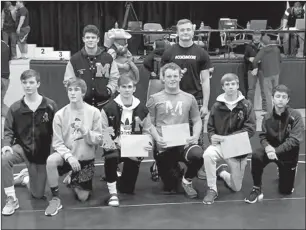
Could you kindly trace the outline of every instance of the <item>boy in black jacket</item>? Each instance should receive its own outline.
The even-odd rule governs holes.
[[[300,145],[303,140],[304,126],[303,120],[299,112],[287,106],[290,98],[290,90],[284,85],[278,85],[273,90],[273,99],[274,107],[272,112],[266,114],[262,122],[262,131],[259,136],[262,147],[258,149],[253,153],[251,170],[254,184],[253,188],[249,196],[245,198],[245,202],[250,203],[254,203],[263,199],[263,195],[261,187],[262,183],[262,176],[264,168],[271,162],[275,162],[278,166],[279,170],[279,193],[288,195],[292,193],[294,189],[295,174],[296,174]]]
[[[19,206],[18,200],[15,195],[13,172],[13,165],[25,162],[27,166],[29,174],[30,190],[32,196],[36,198],[42,198],[44,195],[47,176],[46,171],[46,161],[50,153],[52,137],[53,134],[52,123],[57,106],[54,101],[39,94],[37,90],[40,85],[40,76],[38,72],[30,69],[23,72],[20,78],[25,95],[22,99],[11,105],[7,114],[4,129],[4,136],[2,144],[2,175],[4,191],[7,197],[6,204],[2,211],[2,215],[12,215]]]
[[[109,102],[101,111],[102,119],[102,126],[103,130],[113,129],[113,134],[112,139],[114,143],[110,144],[106,147],[106,139],[103,140],[103,145],[105,161],[105,178],[110,195],[109,199],[107,201],[107,205],[115,207],[119,206],[119,199],[117,193],[117,188],[122,193],[133,194],[139,171],[139,169],[142,158],[135,158],[121,157],[121,135],[146,134],[151,134],[158,140],[158,135],[155,127],[151,124],[148,110],[144,104],[132,94],[136,91],[136,81],[130,72],[121,76],[118,81],[118,90],[120,94],[114,99]],[[117,170],[118,164],[124,162],[122,174],[118,182]],[[152,151],[152,145],[148,145],[145,150]]]
[[[208,190],[203,202],[205,204],[212,204],[218,196],[216,183],[217,177],[219,177],[224,180],[226,186],[233,191],[240,191],[244,175],[245,168],[247,164],[247,155],[237,156],[239,157],[230,158],[225,160],[227,164],[222,164],[216,169],[216,165],[219,160],[224,159],[224,155],[222,152],[220,144],[225,136],[242,132],[247,132],[250,139],[254,134],[256,129],[255,117],[255,113],[253,109],[253,105],[247,100],[244,97],[238,89],[239,85],[239,80],[237,75],[230,73],[224,75],[221,80],[222,89],[226,92],[218,96],[216,101],[211,110],[207,126],[209,140],[211,144],[205,151],[203,155],[205,168],[207,179]],[[231,173],[227,173],[226,169],[228,166]]]

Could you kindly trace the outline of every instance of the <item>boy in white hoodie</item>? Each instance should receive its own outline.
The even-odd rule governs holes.
[[[68,81],[67,85],[68,97],[71,102],[56,113],[53,122],[53,141],[52,145],[55,152],[49,156],[47,160],[47,175],[53,198],[49,201],[49,205],[45,211],[45,215],[50,216],[55,216],[62,207],[61,201],[59,197],[59,190],[58,183],[59,177],[71,171],[72,169],[70,186],[73,190],[80,201],[86,201],[89,197],[92,187],[92,181],[94,174],[94,165],[95,153],[97,145],[101,144],[102,138],[101,115],[99,110],[83,101],[87,88],[85,81],[79,78]]]
[[[219,160],[224,159],[220,144],[223,140],[225,136],[242,132],[247,132],[250,139],[254,134],[256,129],[255,114],[253,107],[250,101],[246,100],[239,90],[239,79],[237,75],[230,73],[223,75],[221,81],[222,89],[226,92],[218,96],[211,110],[207,126],[208,136],[209,141],[211,144],[205,151],[203,155],[205,169],[207,177],[207,183],[208,189],[203,201],[204,204],[212,204],[218,196],[216,183],[217,177],[223,179],[226,187],[233,191],[240,191],[244,175],[245,168],[247,164],[247,155],[237,156],[239,157],[230,158],[225,160],[227,164],[222,164],[216,169],[216,165]],[[229,167],[231,174],[226,171],[227,167]]]
[[[144,134],[148,134],[152,133],[153,137],[159,139],[157,132],[151,123],[147,108],[141,101],[132,95],[136,90],[136,83],[135,78],[130,74],[128,73],[121,76],[118,81],[118,90],[120,94],[113,100],[108,103],[101,111],[102,117],[102,125],[103,129],[109,129],[110,126],[114,130],[114,134],[111,139],[116,143],[116,147],[112,149],[104,147],[104,151],[105,163],[104,167],[106,180],[110,196],[106,201],[107,205],[116,207],[119,206],[119,199],[117,193],[117,189],[122,193],[133,194],[134,192],[135,186],[139,171],[139,169],[142,158],[131,158],[121,157],[120,146],[120,136],[123,135]],[[124,162],[122,174],[119,181],[117,175],[117,167],[120,162]],[[148,151],[152,151],[152,145],[148,145],[145,149]]]

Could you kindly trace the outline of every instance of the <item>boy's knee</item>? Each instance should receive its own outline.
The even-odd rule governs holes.
[[[203,155],[204,160],[206,159],[210,159],[214,157],[216,155],[216,151],[217,151],[215,146],[210,145],[204,152]]]
[[[91,192],[78,189],[75,189],[76,194],[78,199],[80,200],[78,201],[84,202],[88,200],[89,199],[89,195],[90,193]]]
[[[50,168],[51,167],[57,167],[59,164],[59,162],[61,159],[60,160],[61,156],[59,154],[55,153],[51,154],[47,159],[46,163],[46,167]]]

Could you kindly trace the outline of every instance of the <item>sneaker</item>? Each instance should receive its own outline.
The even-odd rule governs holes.
[[[184,190],[187,197],[192,198],[196,198],[198,196],[197,191],[193,188],[192,183],[188,184],[186,184],[183,182],[182,181],[182,186]]]
[[[119,206],[119,199],[117,194],[110,194],[110,196],[108,200],[107,199],[107,204],[108,206],[117,207]]]
[[[57,214],[60,209],[62,209],[61,200],[59,198],[55,197],[53,197],[49,202],[49,204],[45,211],[45,215],[48,216],[53,216]]]
[[[262,201],[264,196],[260,188],[257,188],[253,187],[253,188],[249,196],[250,197],[248,197],[243,200],[247,203],[253,204],[254,203]]]
[[[205,197],[204,196],[203,202],[204,204],[208,204],[209,205],[214,203],[214,201],[218,196],[217,192],[216,191],[212,189],[208,189],[208,190]]]
[[[206,180],[206,173],[204,167],[204,166],[200,168],[197,174],[198,179],[205,180]]]
[[[11,197],[7,197],[6,204],[2,211],[2,214],[6,216],[8,216],[14,214],[15,210],[19,208],[19,204],[18,199],[14,200],[14,198],[10,196]]]
[[[19,185],[26,186],[29,182],[29,175],[28,168],[24,168],[26,169],[22,169],[19,174],[18,173],[15,177],[14,175],[14,185]]]
[[[223,171],[226,171],[228,167],[228,165],[226,164],[222,164],[218,166],[216,170],[217,179],[219,180],[223,179],[220,177],[220,173]]]

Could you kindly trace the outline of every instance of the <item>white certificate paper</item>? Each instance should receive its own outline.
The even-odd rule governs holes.
[[[169,147],[180,146],[185,145],[187,144],[186,140],[190,137],[190,128],[189,123],[185,123],[181,124],[177,124],[173,125],[162,126],[162,133],[163,139],[166,143],[168,148]]]
[[[224,141],[221,142],[221,148],[224,158],[226,159],[234,157],[252,153],[252,148],[251,146],[249,137],[247,132],[241,132],[243,133],[239,133],[227,136],[224,136]]]
[[[124,157],[148,157],[149,153],[149,152],[144,149],[144,148],[148,146],[151,141],[151,139],[149,135],[121,135],[121,156]]]

